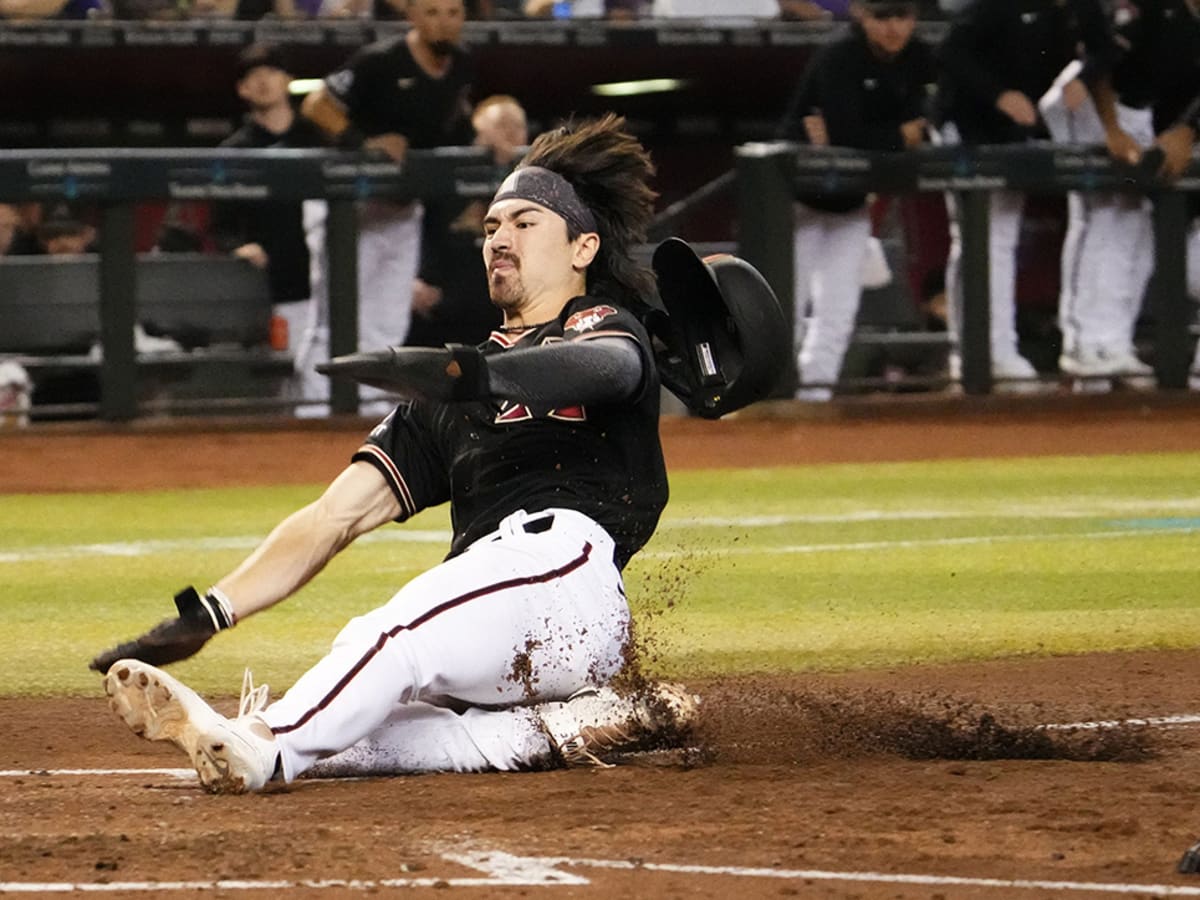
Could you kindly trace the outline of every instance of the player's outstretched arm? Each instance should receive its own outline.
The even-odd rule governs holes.
[[[234,625],[243,618],[283,600],[303,586],[355,538],[399,516],[400,506],[382,476],[370,465],[359,462],[345,469],[319,499],[281,522],[243,563],[203,595],[189,586],[175,597],[179,616],[165,620],[138,637],[99,653],[89,667],[103,674],[119,659],[132,658],[160,666],[186,659],[199,651],[213,635]]]
[[[447,402],[496,398],[516,401],[541,410],[571,404],[620,402],[633,396],[643,382],[645,362],[634,341],[622,335],[608,335],[589,339],[551,343],[484,356],[477,348],[454,345],[441,349],[400,347],[348,355],[317,366],[318,373],[351,377],[360,382],[403,395]]]

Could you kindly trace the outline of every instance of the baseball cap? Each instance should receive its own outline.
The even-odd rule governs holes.
[[[917,14],[919,4],[913,0],[906,1],[902,0],[858,0],[859,4],[869,13],[876,18],[907,17]]]
[[[283,53],[280,48],[272,44],[264,43],[254,43],[247,46],[239,53],[236,68],[236,78],[240,81],[253,69],[259,67],[268,67],[278,69],[285,72],[290,71]]]

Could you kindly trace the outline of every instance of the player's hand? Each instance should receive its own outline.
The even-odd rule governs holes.
[[[1141,161],[1142,149],[1136,140],[1124,130],[1118,127],[1113,129],[1106,134],[1106,144],[1109,154],[1114,160],[1131,165],[1136,165]]]
[[[920,146],[925,140],[928,124],[927,120],[922,117],[907,121],[901,124],[900,130],[904,146],[907,150]]]
[[[1087,88],[1081,79],[1075,78],[1068,82],[1063,88],[1062,93],[1063,105],[1070,112],[1078,111],[1089,99],[1090,95]]]
[[[164,620],[141,636],[103,651],[90,662],[88,667],[103,674],[118,660],[126,658],[137,659],[155,666],[161,666],[185,659],[196,653],[216,632],[230,627],[234,624],[232,612],[223,601],[211,593],[201,597],[195,589],[189,586],[174,597],[179,613],[178,617]]]
[[[443,293],[441,289],[417,277],[413,282],[412,299],[412,313],[422,318],[428,318],[435,308],[443,300]]]
[[[1030,99],[1020,91],[1010,90],[1002,93],[997,99],[995,105],[998,110],[1017,124],[1024,127],[1033,127],[1038,122],[1038,114],[1036,108]]]
[[[238,247],[233,250],[233,255],[237,258],[245,260],[257,268],[264,269],[268,266],[269,258],[264,248],[259,243],[248,243]]]
[[[316,366],[316,372],[331,376],[349,376],[359,382],[404,396],[447,402],[483,399],[490,395],[486,360],[477,348],[448,343],[445,348],[393,347],[383,351],[362,352],[338,357]]]
[[[1173,180],[1181,176],[1191,163],[1196,134],[1190,126],[1179,125],[1165,131],[1157,137],[1156,144],[1163,152],[1163,161],[1157,173],[1162,178]]]
[[[368,138],[363,145],[363,149],[369,152],[381,152],[395,162],[402,163],[405,159],[408,147],[408,141],[406,137],[398,133],[385,133]]]

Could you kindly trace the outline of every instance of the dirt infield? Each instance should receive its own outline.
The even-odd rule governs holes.
[[[1195,785],[1200,729],[1186,721],[1049,731],[1040,725],[1199,714],[1200,651],[1082,656],[793,677],[763,676],[691,684],[705,699],[694,754],[636,758],[614,769],[299,783],[252,797],[211,797],[171,771],[185,761],[169,748],[137,741],[109,716],[103,697],[0,700],[6,736],[0,755],[0,892],[60,893],[73,886],[120,897],[244,896],[355,897],[404,891],[404,896],[540,897],[712,897],[964,898],[1200,895],[1200,877],[1175,874],[1178,857],[1200,834]],[[801,420],[767,417],[716,423],[671,420],[663,428],[671,467],[1200,449],[1200,412],[1191,406],[1132,407],[921,414],[878,420],[852,413]],[[329,480],[365,430],[356,422],[296,428],[211,427],[202,433],[173,428],[53,429],[0,437],[0,492],[120,489]]]

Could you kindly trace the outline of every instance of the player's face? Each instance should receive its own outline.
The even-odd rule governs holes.
[[[488,278],[489,291],[493,304],[504,311],[518,312],[545,298],[566,300],[582,291],[586,267],[594,256],[595,249],[588,250],[596,235],[585,235],[569,242],[566,220],[538,203],[518,198],[512,198],[492,204],[484,220],[483,256]]]
[[[894,56],[902,51],[909,43],[913,35],[917,21],[916,8],[911,8],[899,3],[894,10],[889,10],[885,15],[876,15],[869,11],[863,11],[859,18],[860,23],[873,50],[885,58]]]
[[[287,101],[290,75],[282,70],[271,66],[256,66],[248,71],[238,83],[237,88],[239,97],[251,107],[255,109],[265,109]]]
[[[491,148],[499,163],[506,163],[514,159],[516,148],[527,145],[529,140],[525,114],[521,107],[510,103],[498,103],[489,106],[477,113],[472,120],[476,133],[475,145]]]
[[[460,40],[465,19],[465,10],[463,0],[413,0],[409,6],[409,19],[420,40],[436,52],[445,53]]]

